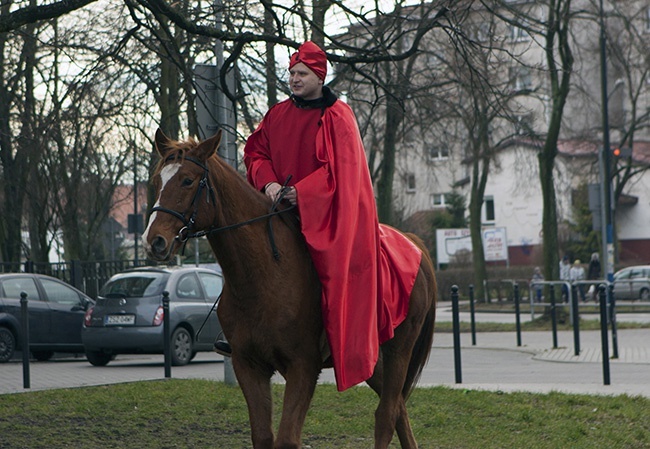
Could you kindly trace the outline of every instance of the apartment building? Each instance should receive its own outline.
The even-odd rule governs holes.
[[[544,3],[520,1],[501,2],[506,12],[495,13],[475,4],[452,19],[464,37],[450,40],[448,32],[431,32],[408,73],[401,73],[410,90],[401,89],[405,115],[399,126],[393,192],[396,216],[407,224],[412,217],[446,208],[450,192],[461,193],[469,200],[477,159],[486,158],[477,168],[487,167],[482,217],[483,227],[506,228],[509,264],[539,264],[541,260],[543,199],[540,181],[538,157],[549,123],[552,108],[550,82],[542,32],[546,13]],[[624,185],[615,205],[615,218],[620,264],[650,261],[650,19],[650,7],[646,1],[605,1],[607,40],[606,64],[610,139],[612,146],[625,145],[632,147],[632,157],[619,160],[612,170],[615,175],[614,188],[623,180]],[[569,236],[566,224],[574,220],[575,192],[589,184],[601,184],[599,158],[603,148],[603,133],[599,11],[591,1],[572,2],[576,13],[570,28],[571,47],[574,59],[570,92],[566,103],[555,163],[554,176],[560,247]],[[358,82],[346,93],[366,131],[366,145],[370,153],[378,147],[387,118],[387,104],[379,100],[369,109],[368,91]],[[406,24],[417,23],[418,9],[399,11]],[[410,46],[408,28],[405,24],[402,38],[405,48]],[[525,11],[528,18],[507,12],[507,7]],[[364,35],[355,29],[351,34],[357,42]],[[399,75],[383,73],[383,79],[399,79]],[[396,64],[391,67],[397,72],[410,66]],[[479,109],[483,122],[471,115]],[[474,47],[466,55],[464,45]],[[469,61],[476,73],[468,73]]]

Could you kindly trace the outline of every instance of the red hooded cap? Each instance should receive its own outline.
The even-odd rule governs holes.
[[[318,78],[324,81],[327,73],[327,57],[323,50],[314,43],[310,41],[307,41],[300,46],[297,52],[294,53],[291,57],[289,65],[289,69],[299,63],[303,63],[318,76]]]

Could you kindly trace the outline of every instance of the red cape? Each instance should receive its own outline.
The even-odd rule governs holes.
[[[244,157],[249,181],[260,190],[270,181],[283,183],[289,173],[293,176],[291,184],[296,187],[302,231],[323,287],[322,301],[323,319],[332,355],[338,390],[342,391],[371,377],[378,358],[379,345],[393,336],[394,330],[404,319],[408,311],[408,301],[420,265],[421,251],[397,230],[378,223],[374,195],[362,141],[354,114],[347,104],[338,100],[321,115],[320,109],[308,110],[297,108],[289,99],[273,107],[255,132],[248,138]]]

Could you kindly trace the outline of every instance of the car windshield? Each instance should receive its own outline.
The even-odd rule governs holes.
[[[123,275],[110,280],[101,290],[100,295],[106,297],[113,296],[136,297],[141,297],[162,294],[169,275],[165,273],[131,273],[133,274]]]

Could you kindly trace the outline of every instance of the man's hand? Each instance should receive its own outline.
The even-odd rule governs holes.
[[[282,190],[282,186],[279,183],[275,182],[271,182],[266,185],[265,190],[265,194],[274,202]],[[289,201],[293,205],[297,205],[297,192],[295,187],[287,187],[286,192],[283,198]]]

